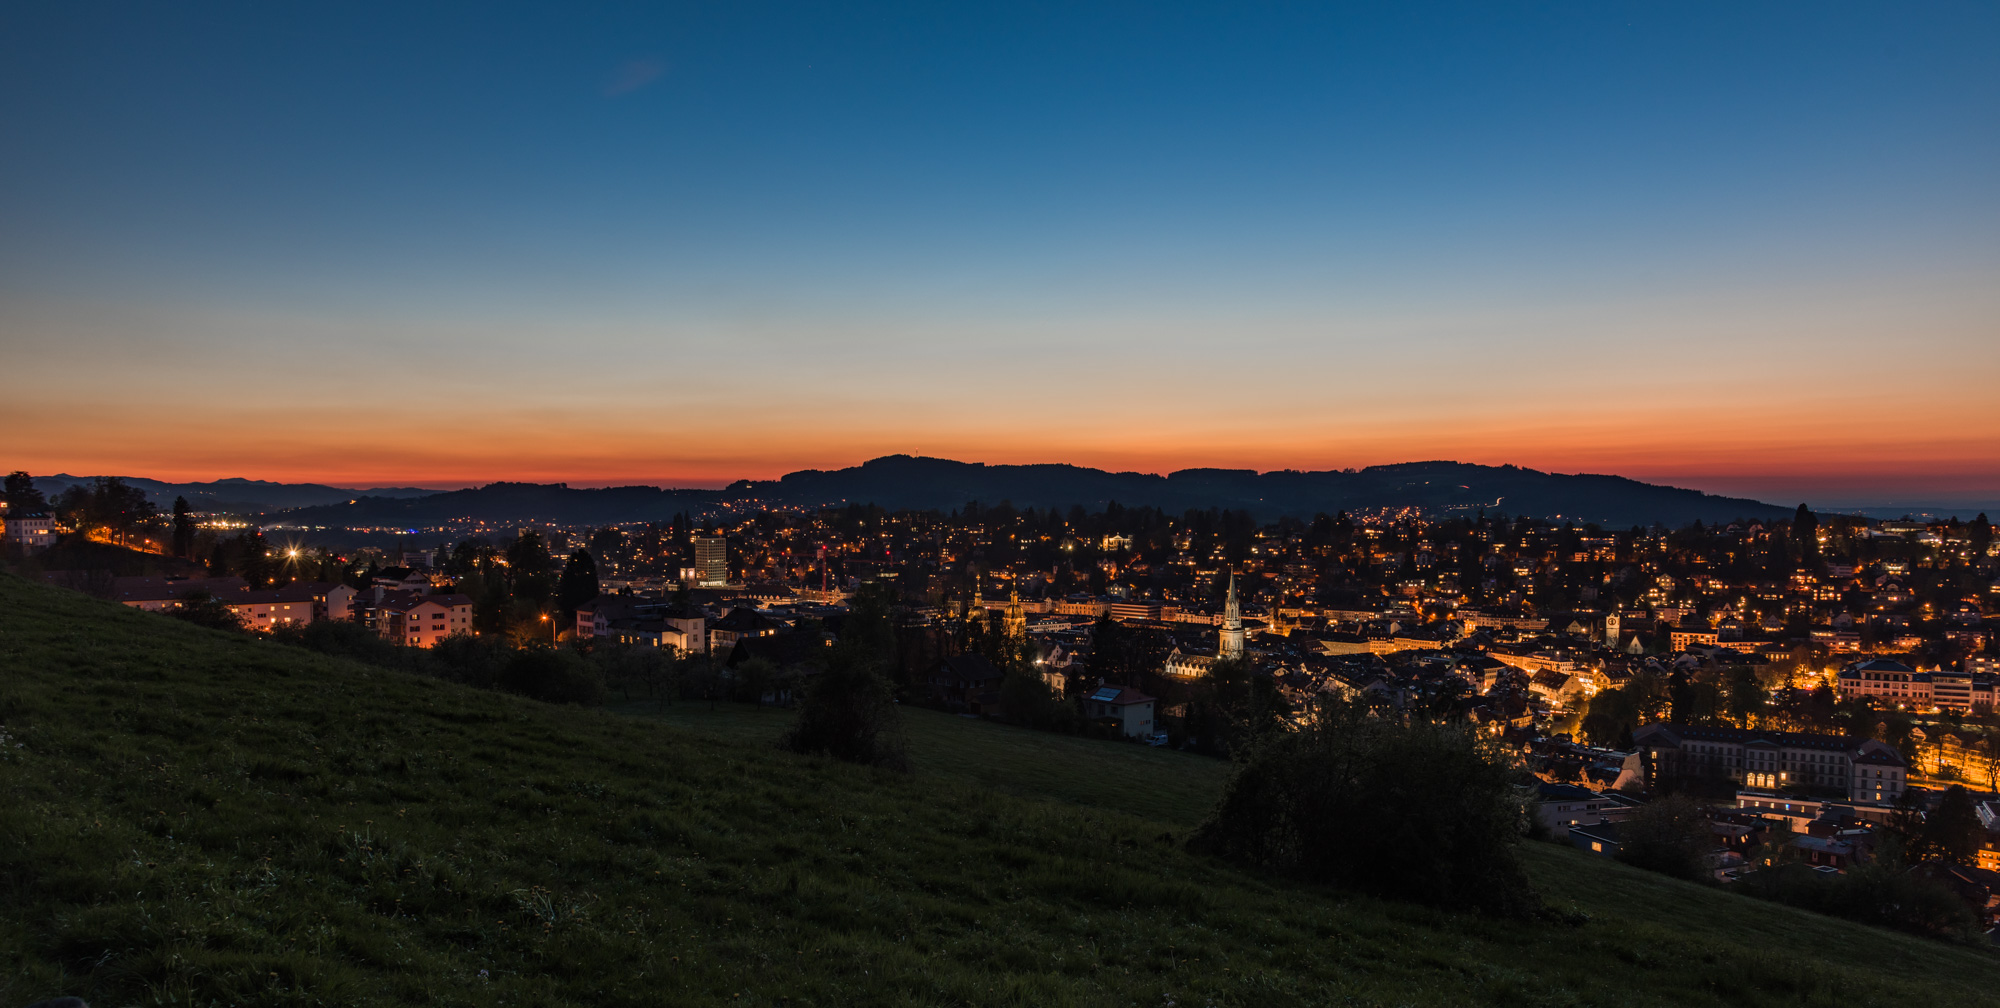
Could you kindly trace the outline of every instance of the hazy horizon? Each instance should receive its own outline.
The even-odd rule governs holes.
[[[666,478],[518,480],[499,478],[458,481],[420,479],[398,482],[375,480],[344,481],[317,478],[275,479],[239,475],[191,475],[169,479],[148,472],[92,473],[66,472],[33,474],[39,477],[82,479],[104,476],[151,479],[167,483],[213,483],[228,479],[260,480],[273,483],[311,483],[343,489],[416,489],[443,492],[481,487],[499,482],[533,482],[589,489],[625,486],[649,486],[668,489],[720,490],[739,479],[772,480],[786,473],[707,481]],[[1942,494],[1921,498],[1915,496],[1805,499],[1794,500],[1777,495],[1735,491],[1690,483],[1658,483],[1722,496],[1748,498],[1783,507],[1802,502],[1817,510],[1881,510],[1900,507],[1921,510],[1946,509],[1968,511],[2000,510],[2000,496]],[[860,460],[844,465],[809,466],[805,469],[832,470],[857,466],[868,460]],[[1165,477],[1175,470],[1117,470]],[[1009,465],[976,459],[945,459],[951,461],[990,465]],[[1046,459],[1031,464],[1072,464]],[[1590,473],[1594,475],[1625,475],[1617,473]],[[1406,462],[1458,460],[1410,460]]]

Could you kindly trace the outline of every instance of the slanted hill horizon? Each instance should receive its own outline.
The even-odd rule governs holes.
[[[1580,923],[1500,921],[1293,884],[1188,854],[1179,842],[1199,801],[1150,802],[1152,787],[1186,796],[1203,786],[1190,757],[1119,744],[1055,737],[934,714],[911,734],[916,773],[903,775],[803,757],[698,731],[698,710],[673,721],[553,705],[366,666],[183,623],[0,573],[0,878],[9,912],[0,916],[0,1006],[71,993],[96,1003],[434,1005],[1267,1004],[1983,1005],[2000,979],[1992,952],[1919,939],[1679,882],[1549,844],[1527,843],[1523,854],[1544,897]],[[1088,793],[1048,785],[1052,758],[1078,776],[1120,782]],[[1002,750],[1021,759],[980,759],[986,783],[947,771]]]
[[[848,503],[873,504],[889,509],[956,509],[970,502],[1044,508],[1099,510],[1109,504],[1156,507],[1171,513],[1210,508],[1248,511],[1259,520],[1371,509],[1416,508],[1443,514],[1488,512],[1620,527],[1785,518],[1794,508],[1608,475],[1551,473],[1522,468],[1434,460],[1327,471],[1187,469],[1164,474],[1116,472],[1066,464],[999,465],[892,454],[835,470],[800,470],[774,480],[740,480],[720,490],[634,486],[590,488],[508,481],[440,493],[376,495],[304,507],[272,506],[267,513],[307,525],[432,525],[463,519],[603,524],[670,519],[675,514],[728,506],[818,506]]]

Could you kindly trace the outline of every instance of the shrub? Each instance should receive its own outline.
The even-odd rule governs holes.
[[[244,628],[240,617],[228,606],[203,590],[198,589],[189,592],[182,597],[182,605],[165,611],[169,616],[212,629],[239,631]]]
[[[604,700],[605,688],[599,673],[573,652],[544,648],[531,648],[517,652],[509,659],[501,673],[501,687],[507,690],[552,703],[598,704]]]
[[[1269,738],[1239,772],[1214,812],[1189,840],[1190,848],[1290,876],[1383,896],[1439,905],[1462,905],[1500,916],[1526,915],[1540,908],[1516,853],[1524,819],[1522,798],[1507,767],[1465,727],[1370,717],[1349,705],[1327,708],[1313,726]]]
[[[312,622],[280,626],[271,631],[272,638],[280,642],[325,654],[354,659],[383,667],[413,669],[419,664],[417,649],[406,647],[388,639],[363,624],[342,620],[319,620]]]
[[[494,688],[499,685],[504,671],[515,656],[515,651],[504,638],[492,635],[475,635],[461,632],[450,635],[433,645],[427,656],[433,673],[440,678],[484,688]]]
[[[1687,796],[1675,795],[1657,799],[1633,811],[1619,826],[1619,859],[1638,867],[1689,880],[1701,880],[1706,874],[1705,859],[1714,846],[1712,830],[1699,805]]]
[[[1073,706],[1065,701],[1053,691],[1041,675],[1031,669],[1016,668],[1005,673],[1000,690],[1001,703],[1008,720],[1041,730],[1074,730],[1077,715]]]
[[[894,707],[893,688],[862,645],[843,644],[835,648],[825,672],[813,678],[794,727],[781,739],[781,746],[797,753],[828,755],[841,760],[899,770],[908,770],[898,711]]]
[[[1749,894],[1824,914],[1927,936],[1970,940],[1976,936],[1977,918],[1971,909],[1944,884],[1912,872],[1892,856],[1876,863],[1858,865],[1841,874],[1829,875],[1802,864],[1787,864],[1745,875],[1740,885]]]

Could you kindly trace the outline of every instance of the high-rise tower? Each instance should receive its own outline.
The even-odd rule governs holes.
[[[1237,592],[1235,574],[1231,571],[1222,626],[1219,636],[1218,659],[1240,659],[1244,653],[1244,634]]]
[[[726,538],[722,535],[704,536],[698,535],[691,538],[699,585],[705,587],[725,586],[728,582],[728,559]]]

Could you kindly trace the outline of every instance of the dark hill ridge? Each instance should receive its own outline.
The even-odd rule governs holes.
[[[1046,773],[1020,776],[1016,796],[944,776],[891,774],[692,735],[641,719],[526,700],[351,663],[191,625],[0,574],[0,986],[0,1007],[71,993],[97,1004],[561,1006],[752,1005],[1276,1005],[1503,1004],[1659,1006],[1987,1006],[2000,976],[1993,953],[1868,928],[1656,876],[1551,844],[1523,849],[1536,882],[1560,906],[1589,916],[1577,925],[1497,921],[1284,883],[1190,855],[1175,841],[1180,825],[1034,797]],[[1030,748],[1051,737],[944,718],[938,724],[1004,733]]]
[[[600,525],[644,521],[664,521],[681,511],[699,512],[719,501],[718,491],[634,486],[588,489],[570,487],[564,484],[501,483],[407,499],[370,497],[347,503],[285,511],[274,519],[289,524],[348,527],[365,526],[427,527],[469,519],[500,523],[529,521]]]
[[[291,484],[233,477],[204,482],[174,483],[138,477],[120,477],[128,484],[145,492],[149,500],[163,510],[168,509],[176,497],[185,497],[196,511],[256,512],[340,503],[363,496],[406,498],[437,494],[438,490],[414,487],[344,488],[313,483]],[[87,484],[100,477],[60,474],[34,479],[35,487],[51,498],[72,485]]]
[[[795,472],[775,481],[741,481],[724,492],[790,505],[837,501],[870,502],[890,508],[954,508],[974,499],[990,504],[1005,499],[1017,506],[1098,508],[1113,500],[1128,506],[1149,505],[1175,512],[1196,508],[1246,509],[1262,519],[1377,508],[1418,507],[1433,511],[1486,509],[1516,515],[1623,526],[1783,517],[1788,509],[1749,499],[1726,498],[1613,476],[1555,474],[1508,466],[1486,466],[1445,461],[1414,462],[1347,471],[1180,470],[1164,476],[1129,472],[1117,473],[1066,465],[989,465],[898,455],[839,470]]]
[[[836,471],[805,470],[767,481],[739,481],[720,491],[634,487],[577,490],[561,484],[504,483],[410,499],[371,499],[288,512],[278,519],[288,523],[331,526],[393,525],[419,528],[467,518],[499,523],[532,520],[585,524],[662,520],[681,510],[696,512],[718,505],[812,506],[842,503],[872,503],[891,509],[954,509],[970,501],[1041,507],[1097,509],[1114,500],[1126,506],[1155,506],[1171,512],[1215,508],[1247,510],[1263,520],[1345,510],[1415,507],[1434,513],[1487,511],[1617,527],[1786,517],[1789,509],[1749,499],[1722,497],[1607,475],[1564,475],[1514,467],[1435,461],[1320,472],[1189,469],[1165,475],[1108,471],[1063,464],[991,465],[895,454]]]

